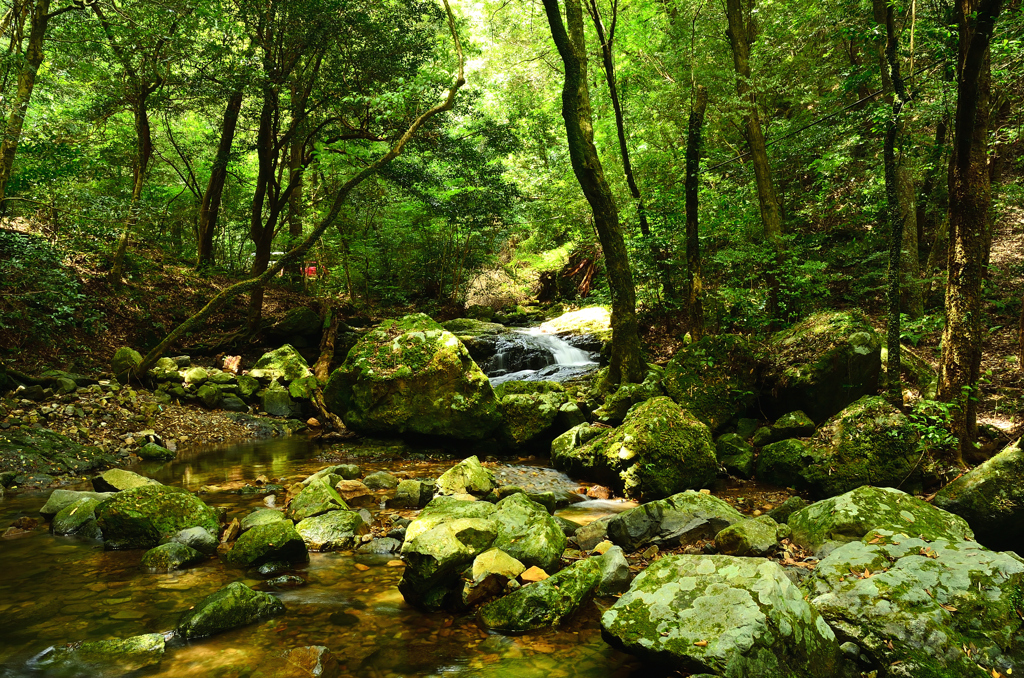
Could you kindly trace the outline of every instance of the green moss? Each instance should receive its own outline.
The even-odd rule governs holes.
[[[168,539],[181,530],[198,526],[214,534],[219,533],[219,521],[214,510],[184,489],[160,485],[152,485],[125,490],[100,504],[96,509],[97,522],[102,532],[106,548],[151,548]]]

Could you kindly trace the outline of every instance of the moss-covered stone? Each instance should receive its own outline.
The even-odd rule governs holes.
[[[388,500],[388,507],[424,508],[434,497],[435,483],[418,480],[407,479],[400,481],[396,489],[395,496]]]
[[[970,526],[979,542],[994,550],[1011,550],[1024,554],[1024,452],[1020,438],[990,459],[947,485],[935,495],[934,505],[964,518]]]
[[[662,378],[662,386],[671,398],[716,433],[730,421],[741,415],[756,402],[759,389],[759,379],[764,367],[765,356],[761,349],[744,337],[737,335],[716,335],[704,337],[677,352],[665,368]]]
[[[312,481],[297,495],[291,500],[286,513],[287,517],[297,522],[329,511],[350,509],[347,504],[332,486],[328,476]]]
[[[239,391],[238,394],[240,398],[247,402],[251,401],[254,395],[259,389],[259,381],[250,375],[238,375],[236,379]]]
[[[290,521],[278,521],[256,526],[241,534],[230,551],[223,558],[232,565],[243,567],[251,567],[274,561],[291,562],[306,562],[308,558],[308,551],[303,539]]]
[[[208,409],[212,409],[216,408],[221,404],[222,396],[221,390],[216,384],[206,383],[199,387],[196,393],[197,399]]]
[[[357,511],[337,510],[320,515],[304,519],[294,527],[305,542],[308,549],[315,551],[325,551],[353,549],[359,545],[361,536],[370,532],[369,527]]]
[[[120,384],[127,384],[132,380],[138,380],[140,376],[136,371],[142,361],[142,355],[137,351],[128,347],[121,347],[116,350],[111,360],[111,370],[115,378]]]
[[[330,410],[340,415],[349,428],[365,434],[403,434],[439,436],[462,440],[481,440],[490,436],[501,422],[490,383],[458,338],[422,313],[385,322],[364,336],[350,351],[343,365],[332,374],[323,395]]]
[[[91,539],[99,539],[102,535],[96,520],[95,510],[102,500],[87,496],[80,498],[71,504],[66,506],[55,515],[51,524],[51,529],[54,535],[76,535]]]
[[[535,381],[533,382],[506,382],[498,387],[496,393],[499,399],[498,405],[502,418],[500,437],[505,444],[514,449],[542,444],[547,445],[554,437],[554,429],[561,407],[567,404],[567,398],[561,385],[553,382]],[[528,389],[501,389],[505,385],[511,383],[523,384],[534,388]]]
[[[702,539],[712,539],[724,528],[745,519],[743,515],[724,501],[708,494],[686,491],[658,501],[650,502],[618,514],[609,521],[607,529],[608,538],[629,553],[650,545],[665,546],[669,547]]]
[[[840,546],[820,562],[802,586],[812,602],[843,640],[850,641],[880,669],[878,676],[908,676],[933,678],[1010,676],[1024,668],[1024,623],[1019,612],[1024,598],[1024,562],[1016,554],[991,552],[974,542],[937,540],[931,541],[875,529],[859,540]]]
[[[776,563],[762,559],[721,556],[683,556],[664,556],[641,573],[622,597],[603,614],[601,622],[605,639],[616,647],[649,661],[685,672],[749,678],[835,678],[847,672],[835,634]]]
[[[290,344],[284,344],[280,348],[262,355],[249,372],[250,376],[266,383],[276,380],[286,384],[302,378],[312,376],[312,372],[303,356]]]
[[[571,617],[595,590],[601,581],[601,564],[599,558],[589,558],[578,562],[547,579],[523,587],[499,599],[484,606],[479,610],[478,619],[485,627],[502,632],[520,632],[549,627],[559,624]]]
[[[764,403],[774,415],[801,409],[816,422],[824,421],[863,396],[876,391],[881,365],[881,337],[873,328],[864,314],[857,310],[818,313],[775,335],[770,345],[771,363],[769,378],[773,388]]]
[[[184,613],[178,623],[176,630],[178,636],[185,640],[200,638],[249,624],[284,612],[285,608],[282,602],[270,594],[255,591],[239,582],[234,582],[203,599],[191,609]]]
[[[475,454],[460,462],[445,472],[437,479],[435,493],[439,495],[447,495],[470,494],[483,497],[495,487],[494,475],[490,470],[483,467]]]
[[[737,433],[727,433],[719,437],[716,441],[716,454],[719,464],[730,474],[739,478],[748,479],[753,476],[755,468],[755,458],[753,446]]]
[[[762,515],[757,517],[741,521],[723,529],[715,536],[715,544],[719,552],[724,555],[756,557],[769,555],[776,547],[778,543],[778,524],[769,515]]]
[[[110,493],[148,486],[163,486],[158,481],[123,469],[109,469],[92,480],[93,487],[99,492]]]
[[[198,526],[214,533],[218,532],[219,522],[216,512],[192,494],[181,488],[158,485],[139,487],[122,491],[99,505],[95,510],[98,524],[102,532],[105,547],[109,549],[151,548],[169,539],[180,530]]]
[[[266,333],[270,336],[285,338],[296,336],[313,338],[319,336],[324,323],[317,312],[305,305],[288,310],[282,318],[266,329]]]
[[[771,429],[773,440],[780,440],[789,438],[804,437],[811,436],[815,431],[816,427],[813,421],[803,412],[799,410],[781,415],[772,425]]]
[[[567,545],[567,539],[558,523],[554,520],[545,507],[531,500],[524,494],[517,493],[503,499],[497,503],[497,511],[492,515],[497,525],[497,536],[492,545],[529,567],[535,565],[547,571],[554,569]]]
[[[632,498],[655,499],[666,497],[686,489],[703,487],[716,479],[717,465],[713,443],[707,427],[666,397],[662,396],[647,401],[635,407],[620,427],[593,439],[581,446],[566,450],[562,445],[552,445],[552,465],[582,478],[608,485]]]
[[[198,366],[194,366],[185,370],[184,375],[185,382],[195,387],[200,387],[205,384],[209,379],[209,374],[206,369]]]
[[[884,529],[909,536],[932,540],[943,539],[954,541],[973,538],[973,533],[965,520],[896,489],[864,486],[839,496],[817,502],[792,514],[789,518],[793,542],[814,552],[830,541],[846,542],[858,540],[873,529]]]
[[[65,508],[77,502],[82,499],[91,498],[100,501],[110,498],[114,494],[107,492],[94,492],[57,489],[52,492],[44,505],[38,512],[45,517],[51,517],[55,515]]]
[[[866,396],[851,405],[825,423],[805,446],[789,439],[763,448],[758,464],[758,478],[764,481],[808,491],[813,497],[826,497],[838,495],[862,485],[895,486],[916,481],[921,456],[917,448],[918,435],[906,416],[890,405],[880,396]]]
[[[259,525],[263,525],[288,520],[281,511],[273,509],[259,509],[242,518],[240,522],[240,528],[243,533],[248,530]]]
[[[148,550],[143,556],[141,563],[143,567],[159,571],[169,571],[187,568],[191,565],[201,562],[204,558],[203,554],[188,546],[177,542],[170,542]]]
[[[159,663],[165,651],[165,638],[163,633],[154,633],[122,639],[109,639],[85,642],[56,648],[52,651],[39,657],[35,665],[47,675],[54,676],[103,676],[127,675]]]
[[[167,461],[172,460],[176,457],[176,453],[156,443],[151,442],[141,446],[137,453],[140,458],[144,460],[159,461]]]
[[[593,412],[594,418],[601,423],[616,426],[623,422],[631,408],[652,398],[666,395],[661,385],[662,373],[658,371],[650,370],[642,383],[622,384],[606,396],[603,404]]]
[[[81,476],[97,469],[107,467],[117,462],[116,457],[93,446],[84,446],[63,435],[47,429],[37,428],[12,428],[8,430],[0,430],[0,473],[0,477],[7,477],[7,485],[17,476],[56,477],[67,475]]]

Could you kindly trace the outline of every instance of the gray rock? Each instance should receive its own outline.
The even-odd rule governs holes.
[[[357,553],[364,554],[384,555],[398,552],[401,548],[403,542],[393,538],[387,537],[375,539],[356,548]]]
[[[707,494],[687,491],[662,500],[651,502],[623,512],[612,518],[608,525],[608,538],[628,553],[650,545],[667,546],[689,543],[701,539],[712,539],[720,530],[746,518],[726,502]]]
[[[587,551],[591,550],[599,543],[606,540],[608,531],[608,525],[615,516],[605,516],[578,528],[574,534],[575,540],[580,548]]]
[[[435,485],[433,481],[409,480],[403,480],[398,484],[394,498],[388,499],[388,507],[422,508],[430,502],[434,495]]]
[[[398,478],[386,471],[380,471],[367,475],[363,480],[363,484],[367,487],[374,490],[388,490],[396,488],[399,484]]]
[[[629,589],[632,578],[628,562],[621,547],[614,546],[597,559],[601,562],[601,579],[596,591],[597,595],[611,595],[624,592]]]
[[[262,393],[261,405],[264,411],[271,416],[288,417],[294,416],[297,411],[297,408],[288,391],[280,386],[274,387],[277,384],[273,384]]]
[[[172,537],[172,542],[180,543],[205,555],[210,556],[216,554],[219,543],[216,536],[203,527],[197,526],[180,531]]]
[[[176,629],[178,636],[185,640],[204,637],[259,621],[282,613],[286,610],[282,602],[270,594],[255,591],[239,582],[234,582],[208,596],[182,615]]]
[[[569,520],[560,516],[554,515],[553,517],[555,521],[559,526],[567,537],[574,537],[577,531],[582,525],[571,520]]]
[[[763,559],[722,556],[670,555],[656,561],[636,578],[628,591],[602,617],[603,637],[613,646],[647,660],[685,672],[749,678],[834,678],[849,673],[834,633],[818,612],[804,600],[802,592],[794,586],[777,563]]]
[[[50,495],[45,504],[38,512],[45,517],[52,517],[68,506],[84,498],[90,498],[102,501],[113,496],[112,492],[99,492],[77,491],[59,489],[55,489]]]
[[[170,542],[153,548],[149,550],[143,555],[141,563],[143,567],[159,571],[168,571],[184,569],[203,560],[204,556],[198,551],[184,544],[176,542]]]

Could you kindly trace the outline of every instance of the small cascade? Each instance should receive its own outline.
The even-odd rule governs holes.
[[[527,381],[542,380],[563,381],[592,370],[597,365],[594,354],[577,348],[555,335],[543,331],[537,328],[518,330],[502,336],[496,342],[494,355],[481,366],[493,386],[506,381]]]

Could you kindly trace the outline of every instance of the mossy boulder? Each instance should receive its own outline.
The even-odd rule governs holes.
[[[662,376],[662,385],[668,396],[716,433],[732,420],[742,415],[757,401],[760,376],[764,369],[766,357],[763,351],[748,339],[738,335],[717,335],[704,337],[677,352],[666,366]]]
[[[56,535],[75,535],[92,539],[98,539],[102,537],[100,529],[96,521],[95,510],[102,500],[87,496],[80,498],[71,504],[64,507],[55,515],[51,524],[51,531]]]
[[[155,486],[163,486],[159,481],[122,469],[110,469],[92,479],[92,483],[95,490],[102,493],[110,493],[128,490],[140,487]]]
[[[547,579],[530,584],[482,607],[478,613],[478,621],[487,628],[501,632],[521,632],[554,626],[570,618],[593,593],[601,581],[601,558],[589,558],[577,562]]]
[[[349,510],[348,506],[331,484],[328,476],[311,481],[289,504],[285,515],[296,522],[334,510]]]
[[[263,411],[272,416],[287,417],[295,416],[298,413],[299,409],[292,398],[288,389],[284,387],[277,381],[271,383],[268,387],[260,392],[260,403]]]
[[[136,372],[142,361],[142,355],[137,351],[128,347],[121,347],[116,350],[111,360],[111,371],[119,383],[124,384],[128,384],[132,380],[138,380],[140,375]]]
[[[816,422],[824,421],[860,398],[877,390],[880,371],[882,338],[873,328],[864,314],[858,310],[817,313],[773,336],[770,346],[771,362],[768,378],[771,397],[764,399],[763,405],[775,416],[800,409]]]
[[[385,322],[366,334],[350,351],[343,365],[333,372],[325,389],[324,396],[328,409],[340,415],[348,428],[364,434],[389,434],[437,436],[459,440],[482,440],[491,436],[501,421],[493,391],[488,380],[458,338],[425,315],[418,314]]]
[[[168,461],[172,460],[176,457],[176,453],[154,442],[149,442],[142,446],[137,453],[140,458],[144,460],[155,461]]]
[[[522,563],[527,567],[536,566],[548,571],[553,570],[558,564],[561,556],[567,545],[567,539],[560,526],[549,513],[545,507],[531,500],[525,494],[517,493],[500,500],[496,505],[497,511],[492,515],[497,525],[497,535],[493,545]]]
[[[303,539],[289,520],[255,526],[240,535],[231,550],[223,558],[230,564],[242,567],[251,567],[274,561],[289,562],[306,562],[308,558],[308,551]]]
[[[401,553],[407,565],[398,587],[407,602],[417,607],[433,610],[460,605],[461,572],[472,563],[476,556],[490,548],[498,534],[498,526],[494,516],[497,508],[491,503],[462,501],[449,497],[437,497],[430,502],[417,518],[408,525]]]
[[[618,514],[608,522],[607,531],[608,538],[627,552],[632,552],[650,545],[669,547],[704,539],[712,539],[723,529],[746,518],[724,501],[708,494],[686,491],[658,501],[650,502]]]
[[[549,445],[555,434],[563,432],[555,429],[561,407],[569,402],[561,384],[553,382],[534,381],[532,382],[507,382],[495,389],[502,421],[499,435],[502,441],[512,449],[516,449],[539,445]],[[510,389],[500,388],[511,383],[522,384],[527,388]]]
[[[592,335],[603,342],[610,341],[612,333],[611,320],[611,314],[609,308],[602,306],[593,306],[565,313],[555,318],[546,321],[541,326],[544,331],[561,335]]]
[[[826,497],[838,495],[862,485],[897,486],[920,481],[919,463],[921,456],[917,448],[918,434],[907,417],[879,396],[867,396],[855,402],[823,424],[805,446],[794,440],[781,441],[767,446],[762,450],[758,464],[758,478],[766,482],[808,491],[813,497]]]
[[[751,557],[767,556],[775,549],[778,543],[778,536],[779,526],[774,519],[767,515],[762,515],[757,517],[741,521],[723,529],[715,536],[715,544],[719,552],[724,555]]]
[[[163,633],[153,633],[121,639],[109,639],[85,642],[59,647],[39,657],[35,664],[44,674],[52,676],[114,676],[129,675],[160,662],[165,651],[165,638]]]
[[[264,331],[270,337],[284,338],[299,337],[308,340],[317,338],[321,333],[324,323],[317,312],[306,306],[302,306],[290,309],[278,320]]]
[[[1021,602],[1024,597],[1024,561],[1015,554],[991,552],[975,542],[920,539],[878,529],[853,542],[842,545],[821,561],[802,585],[812,603],[836,631],[841,640],[854,643],[880,676],[963,677],[986,678],[1015,675],[1024,668],[1024,621],[1021,616]]]
[[[290,344],[285,344],[276,350],[263,354],[249,371],[249,375],[265,383],[269,383],[275,380],[285,384],[301,378],[312,376],[312,372],[303,356]]]
[[[469,494],[479,496],[486,496],[496,485],[493,472],[482,466],[478,457],[474,455],[460,462],[442,474],[436,481],[435,494],[440,495],[448,495]]]
[[[793,542],[814,552],[830,541],[845,542],[858,540],[872,530],[884,529],[909,536],[932,540],[941,539],[956,541],[973,538],[973,533],[964,519],[935,507],[917,498],[895,489],[864,486],[839,496],[817,502],[792,514],[787,523],[792,529],[791,538]]]
[[[240,523],[240,528],[242,532],[248,531],[250,529],[257,526],[288,520],[280,510],[269,509],[259,509],[243,517]]]
[[[722,556],[673,555],[659,559],[637,577],[626,594],[601,616],[603,636],[613,646],[654,663],[687,673],[750,678],[834,678],[848,673],[835,634],[777,563],[763,559]]]
[[[435,482],[410,479],[399,481],[394,497],[387,502],[388,507],[423,508],[433,499],[435,488]]]
[[[716,456],[720,465],[730,474],[740,478],[747,479],[753,476],[755,468],[755,456],[753,446],[745,439],[736,433],[728,433],[721,436],[716,440]]]
[[[934,505],[964,518],[970,526],[979,542],[995,550],[1011,550],[1024,554],[1024,452],[1020,438],[990,459],[947,485],[935,495]]]
[[[259,621],[263,619],[281,614],[285,611],[285,606],[281,601],[268,593],[258,592],[239,582],[233,582],[218,591],[206,597],[181,616],[176,629],[177,635],[184,640],[189,640],[208,636]]]
[[[183,529],[199,526],[213,533],[218,533],[219,523],[216,511],[183,488],[157,485],[138,487],[122,491],[99,505],[95,510],[98,525],[102,532],[105,548],[112,549],[151,548],[164,542]]]
[[[634,407],[620,427],[594,438],[581,446],[568,449],[561,445],[552,444],[552,465],[578,477],[610,486],[629,497],[648,500],[663,498],[687,489],[704,487],[716,478],[717,468],[714,445],[707,427],[667,397],[660,396]]]
[[[82,499],[90,498],[98,501],[102,501],[111,497],[114,493],[106,492],[99,492],[77,491],[60,489],[56,489],[51,493],[43,507],[38,512],[45,517],[51,517],[57,514],[65,508],[77,502]]]
[[[369,527],[358,512],[345,510],[334,510],[324,514],[304,519],[294,527],[305,543],[308,549],[315,551],[328,551],[353,549],[359,545],[361,536],[370,532]]]
[[[169,571],[187,568],[191,565],[201,562],[204,558],[203,554],[188,546],[177,542],[171,542],[152,548],[143,555],[141,563],[143,567],[158,571]]]
[[[13,428],[0,431],[0,474],[11,474],[4,476],[8,485],[18,476],[32,476],[45,480],[43,476],[80,475],[117,463],[117,458],[111,454],[103,452],[96,446],[84,446],[63,435],[47,429],[37,428]]]
[[[495,354],[498,337],[509,332],[508,328],[502,324],[467,318],[458,318],[441,323],[442,327],[456,336],[464,344],[474,361],[482,365]]]
[[[605,396],[604,403],[593,412],[594,419],[603,424],[616,426],[622,423],[627,416],[631,408],[652,398],[666,395],[661,385],[662,372],[656,370],[650,370],[642,383],[622,384],[614,391]]]
[[[151,369],[149,373],[157,383],[176,381],[174,382],[180,382],[182,378],[177,365],[172,358],[162,357],[157,362],[153,369]]]
[[[203,554],[210,556],[215,555],[218,549],[219,542],[215,534],[202,527],[192,527],[180,531],[170,539],[172,542],[182,544]]]

